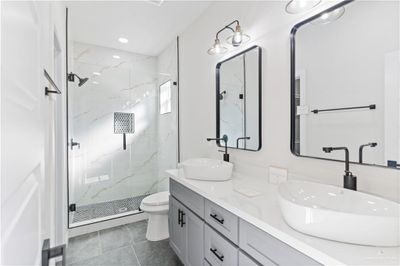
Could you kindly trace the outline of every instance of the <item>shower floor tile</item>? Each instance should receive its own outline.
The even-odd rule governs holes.
[[[76,223],[80,222],[89,221],[92,219],[105,217],[132,211],[138,210],[141,202],[147,195],[142,195],[140,196],[134,197],[118,200],[107,202],[78,206],[76,207],[76,211],[70,213],[70,219],[71,223]]]

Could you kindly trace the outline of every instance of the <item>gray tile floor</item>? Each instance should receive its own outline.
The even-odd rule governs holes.
[[[66,262],[68,266],[89,265],[105,266],[118,265],[159,266],[180,266],[182,265],[177,257],[169,245],[169,240],[154,242],[147,241],[145,237],[147,225],[147,220],[111,228],[79,236],[69,239],[67,250]]]
[[[141,202],[147,195],[138,196],[119,200],[117,200],[93,204],[78,206],[76,207],[76,211],[70,213],[70,220],[73,223],[85,221],[88,221],[95,218],[99,218],[122,213],[130,211],[134,211],[138,210]]]

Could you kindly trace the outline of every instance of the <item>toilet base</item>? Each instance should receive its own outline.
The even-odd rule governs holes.
[[[163,240],[169,238],[168,214],[168,213],[163,214],[159,214],[149,213],[149,216],[147,229],[146,236],[147,240],[152,241],[158,241]]]

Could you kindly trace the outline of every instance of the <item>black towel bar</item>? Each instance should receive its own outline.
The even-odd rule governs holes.
[[[337,108],[329,109],[317,109],[311,110],[312,113],[317,114],[321,112],[337,111],[344,110],[364,109],[368,109],[372,110],[376,109],[376,105],[375,104],[371,104],[371,105],[364,106],[350,107]]]

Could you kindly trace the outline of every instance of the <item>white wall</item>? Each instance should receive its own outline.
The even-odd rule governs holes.
[[[290,173],[295,173],[308,179],[341,186],[344,167],[341,163],[296,157],[290,153],[290,52],[289,34],[293,25],[314,13],[322,10],[334,2],[324,3],[317,8],[310,12],[298,15],[292,15],[286,14],[284,9],[286,1],[266,1],[264,2],[216,2],[193,24],[181,35],[181,54],[180,69],[181,79],[180,88],[181,94],[180,111],[181,143],[182,159],[203,156],[221,158],[221,154],[217,152],[217,147],[213,144],[206,142],[206,138],[215,136],[215,67],[218,62],[252,45],[260,45],[263,49],[263,146],[260,152],[251,152],[230,150],[231,158],[237,170],[256,176],[267,177],[268,167],[273,165],[288,168]],[[358,176],[359,189],[394,199],[399,199],[399,171],[381,168],[356,165],[350,167],[354,174]],[[219,29],[235,19],[239,19],[243,28],[253,39],[250,43],[223,56],[210,56],[205,52],[212,45],[215,34]]]
[[[49,38],[52,43],[53,54],[51,59],[52,65],[52,70],[54,77],[62,92],[58,97],[53,97],[55,100],[54,109],[55,115],[53,121],[55,125],[54,138],[54,148],[55,158],[54,175],[50,177],[57,180],[55,184],[55,194],[54,199],[55,217],[54,221],[55,225],[55,235],[54,244],[58,245],[66,243],[67,239],[67,210],[68,206],[67,197],[67,166],[66,162],[67,158],[67,148],[66,137],[67,133],[66,108],[67,103],[66,96],[66,40],[66,8],[65,3],[56,1],[51,3],[51,9],[50,14],[52,22],[50,28],[51,29]],[[58,54],[54,54],[56,49],[59,49]]]

